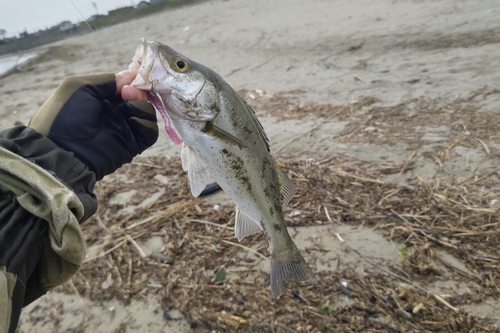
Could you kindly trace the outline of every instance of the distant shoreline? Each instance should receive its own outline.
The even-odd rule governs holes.
[[[40,55],[39,53],[35,53],[27,53],[18,55],[14,55],[0,56],[0,78],[9,74],[13,71],[20,67],[36,60]]]
[[[30,34],[25,34],[23,37],[8,41],[0,40],[0,57],[3,56],[29,50],[40,46],[52,43],[69,38],[87,34],[93,31],[104,29],[111,26],[146,16],[154,14],[160,11],[174,9],[181,6],[194,4],[203,2],[207,0],[170,0],[150,5],[145,8],[124,7],[122,11],[120,9],[111,11],[106,15],[100,15],[95,17],[90,21],[83,21],[63,30],[56,27]]]

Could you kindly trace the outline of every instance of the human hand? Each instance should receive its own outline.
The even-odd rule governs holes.
[[[135,77],[135,73],[127,70],[116,74],[111,73],[86,75],[70,77],[64,80],[51,96],[34,115],[27,125],[49,138],[62,148],[72,152],[95,173],[98,180],[111,173],[124,164],[130,162],[134,156],[141,153],[147,148],[156,142],[158,135],[158,129],[154,107],[147,102],[146,92],[133,88],[128,85]]]

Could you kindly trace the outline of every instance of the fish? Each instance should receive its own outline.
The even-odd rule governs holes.
[[[278,297],[292,281],[303,281],[315,278],[312,270],[301,254],[288,232],[285,222],[283,208],[288,204],[295,192],[295,186],[293,182],[277,164],[270,153],[270,143],[263,127],[252,109],[221,76],[211,69],[188,58],[167,45],[142,38],[128,68],[138,74],[131,85],[136,88],[148,91],[148,98],[165,120],[166,131],[174,143],[182,143],[181,159],[183,168],[188,174],[190,189],[193,196],[197,197],[211,180],[215,180],[236,204],[235,221],[235,235],[239,242],[245,237],[261,231],[266,235],[270,248],[270,286],[273,297]]]

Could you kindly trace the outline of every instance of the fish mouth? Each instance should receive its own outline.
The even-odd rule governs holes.
[[[178,145],[182,142],[172,125],[172,124],[161,98],[155,88],[159,82],[166,80],[168,76],[168,72],[161,62],[159,55],[158,43],[141,38],[131,63],[128,69],[138,74],[130,85],[138,89],[147,91],[148,92],[147,96],[149,101],[161,115],[164,121],[166,132],[174,143]]]
[[[137,73],[136,77],[130,85],[138,89],[154,92],[158,82],[168,77],[168,72],[164,67],[159,57],[159,53],[158,44],[153,41],[149,41],[142,37],[138,45],[134,56],[129,66],[129,70]]]

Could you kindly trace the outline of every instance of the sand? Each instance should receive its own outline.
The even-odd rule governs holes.
[[[499,87],[500,67],[498,48],[500,41],[500,9],[496,1],[417,0],[342,1],[320,0],[231,0],[208,2],[158,14],[35,49],[43,55],[32,67],[0,79],[0,128],[5,129],[17,123],[26,123],[64,77],[95,72],[116,72],[127,68],[139,39],[143,37],[165,43],[189,57],[215,70],[253,105],[271,141],[272,151],[279,155],[293,155],[298,159],[320,160],[341,154],[369,162],[388,161],[401,164],[410,159],[416,164],[412,170],[403,174],[379,175],[382,181],[408,185],[408,179],[417,175],[426,181],[437,180],[452,183],[473,173],[484,174],[498,169],[499,131],[465,146],[455,145],[449,149],[447,159],[428,157],[445,149],[456,136],[472,131],[466,122],[459,126],[450,123],[438,113],[431,113],[417,124],[409,119],[394,123],[381,112],[376,119],[370,118],[369,109],[404,105],[407,110],[419,110],[415,105],[422,101],[445,106],[456,101],[480,106],[481,117],[498,116],[500,109]],[[149,299],[146,307],[136,302],[126,308],[118,302],[98,303],[72,296],[51,293],[24,310],[19,332],[66,332],[80,325],[80,332],[113,332],[124,322],[133,323],[128,331],[177,332],[191,331],[184,321],[166,321],[153,309],[159,300]],[[263,106],[277,96],[300,106],[316,103],[346,107],[344,113],[296,118],[267,113]],[[387,240],[371,230],[340,230],[374,259],[397,260],[397,255]],[[145,156],[179,156],[180,151],[163,131],[157,144],[145,152]],[[473,306],[468,309],[479,316],[499,317],[500,305],[499,300],[487,299],[482,306]],[[55,327],[48,316],[34,328],[32,316],[59,315],[56,307],[63,302],[66,313],[63,320]],[[303,249],[310,245],[312,235],[325,235],[322,230],[297,231],[296,242]],[[342,259],[362,270],[365,263],[358,257],[351,254]],[[339,247],[324,239],[324,246],[337,253]],[[373,98],[372,102],[353,110],[368,98]],[[415,146],[416,139],[425,144]],[[434,288],[449,288],[443,284]]]

